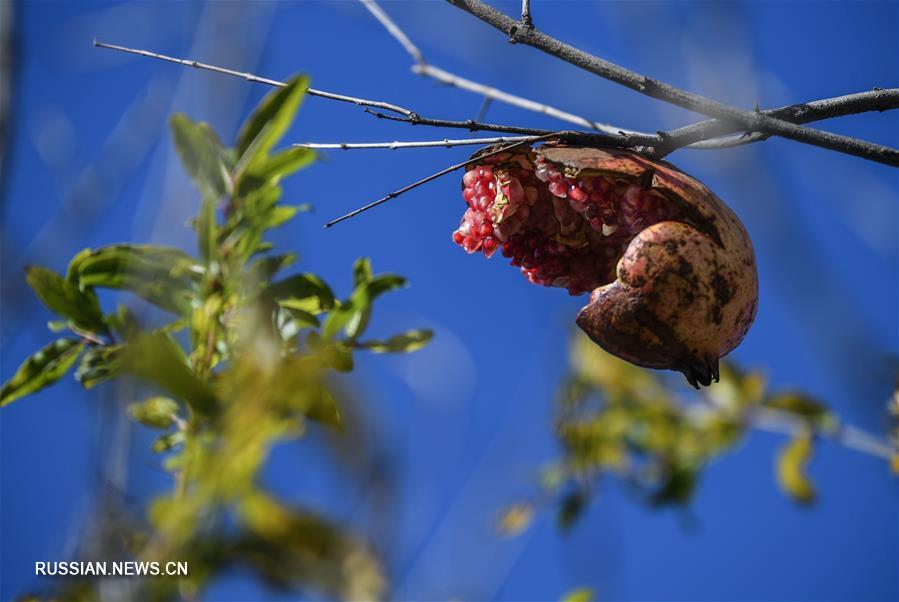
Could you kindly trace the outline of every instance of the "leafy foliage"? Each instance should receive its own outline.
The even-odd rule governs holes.
[[[307,208],[279,204],[282,178],[314,161],[315,155],[307,149],[273,150],[289,127],[306,91],[306,77],[297,77],[264,99],[241,129],[235,148],[226,148],[210,126],[177,114],[171,121],[172,135],[183,166],[201,194],[200,212],[193,222],[199,252],[196,257],[175,248],[141,244],[118,244],[82,251],[71,260],[65,277],[45,268],[29,267],[27,279],[41,301],[59,318],[49,324],[54,333],[68,329],[74,336],[57,339],[27,359],[2,389],[1,406],[53,383],[78,363],[74,376],[86,389],[124,378],[141,382],[144,399],[128,406],[133,420],[161,432],[153,447],[175,479],[172,493],[152,501],[148,522],[122,540],[130,556],[142,560],[188,560],[191,574],[186,578],[144,580],[131,592],[133,599],[193,597],[217,571],[236,564],[251,568],[262,579],[278,587],[352,599],[382,598],[386,587],[380,563],[361,537],[309,509],[282,503],[259,484],[258,474],[274,444],[302,436],[314,424],[340,431],[343,414],[330,388],[330,373],[352,371],[357,351],[408,352],[427,344],[433,333],[416,329],[382,340],[363,341],[377,297],[408,284],[404,278],[391,274],[374,275],[369,259],[359,259],[352,268],[354,289],[339,301],[329,285],[314,273],[302,272],[275,280],[276,275],[296,262],[294,253],[271,254],[263,235]],[[99,288],[128,292],[170,314],[172,322],[147,330],[124,305],[104,314],[96,293]],[[71,582],[66,593],[77,600],[94,598],[89,583]]]
[[[815,501],[815,489],[806,471],[813,455],[816,437],[836,435],[841,427],[838,419],[823,403],[795,391],[769,392],[763,377],[757,372],[743,372],[728,362],[721,365],[721,382],[699,392],[672,383],[661,373],[633,366],[607,353],[579,333],[572,339],[571,370],[560,387],[555,422],[556,434],[563,450],[562,458],[542,471],[540,481],[544,499],[557,500],[558,524],[563,531],[574,526],[604,478],[622,479],[637,496],[651,506],[684,506],[692,500],[704,469],[713,461],[741,443],[752,429],[761,428],[791,435],[776,460],[774,470],[778,486],[794,501],[805,506]],[[522,524],[507,517],[531,516],[532,504],[517,501],[502,515],[499,525],[501,532],[515,534],[528,525],[509,530],[508,524]]]

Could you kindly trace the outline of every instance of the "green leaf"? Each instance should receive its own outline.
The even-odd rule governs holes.
[[[212,390],[196,376],[187,364],[183,351],[171,338],[160,332],[142,334],[128,342],[123,360],[123,369],[139,378],[149,381],[161,387],[178,399],[182,399],[199,412],[207,415],[213,413],[217,405],[217,401]]]
[[[308,86],[308,77],[300,75],[290,79],[286,86],[267,95],[241,128],[237,143],[237,154],[240,164],[250,167],[255,162],[267,157],[268,153],[278,142],[289,128]]]
[[[68,279],[78,283],[81,288],[98,287],[127,290],[163,309],[183,316],[191,311],[196,287],[202,278],[204,268],[193,258],[177,248],[151,245],[137,245],[119,244],[101,248],[80,254],[69,264]]]
[[[316,156],[315,152],[310,149],[298,147],[293,147],[274,154],[263,163],[259,164],[253,171],[253,175],[265,181],[278,181],[283,177],[300,169],[310,164],[315,160]]]
[[[407,285],[407,280],[401,276],[385,273],[357,286],[349,299],[343,302],[334,310],[330,312],[323,326],[323,335],[327,338],[334,338],[342,328],[349,340],[353,341],[364,333],[370,319],[372,302],[379,296],[387,292]]]
[[[328,345],[322,350],[322,354],[327,364],[339,372],[348,372],[352,371],[354,363],[351,349],[345,345],[338,343]]]
[[[370,350],[376,353],[408,353],[419,349],[425,346],[433,337],[433,331],[426,329],[415,329],[391,337],[385,341],[373,340],[356,343],[356,347]]]
[[[81,291],[78,287],[55,272],[45,268],[31,266],[26,269],[27,273],[26,280],[44,304],[52,311],[68,319],[77,327],[86,331],[96,333],[106,333],[107,329],[104,322],[98,299],[92,291]]]
[[[815,501],[816,492],[813,484],[806,474],[805,470],[813,455],[813,443],[811,434],[803,434],[793,438],[782,450],[777,461],[776,473],[778,482],[782,489],[795,501],[804,505],[810,505]]]
[[[335,302],[333,293],[328,285],[316,275],[308,273],[304,273],[292,276],[272,284],[262,293],[263,299],[272,304],[276,303],[282,306],[315,314],[327,311],[333,307]]]
[[[152,446],[152,450],[156,453],[163,453],[172,449],[176,446],[184,442],[185,437],[183,431],[175,431],[161,436],[155,440]]]
[[[283,205],[278,205],[268,210],[261,219],[259,225],[264,230],[273,229],[282,225],[294,217],[299,210],[299,206]]]
[[[371,281],[373,276],[370,258],[365,257],[357,259],[354,263],[353,268],[354,287],[358,287]]]
[[[292,339],[304,328],[319,328],[319,322],[315,315],[306,311],[284,307],[279,307],[275,315],[275,324],[280,333],[283,340],[288,341]]]
[[[695,469],[684,466],[675,466],[669,468],[661,487],[652,494],[651,503],[658,506],[670,504],[678,504],[683,505],[690,501],[695,490],[698,476]]]
[[[122,345],[91,347],[84,354],[75,373],[75,377],[87,390],[97,385],[119,376],[121,372],[124,349]]]
[[[19,398],[37,391],[55,382],[65,374],[77,359],[85,344],[82,340],[70,338],[60,338],[44,347],[32,355],[22,363],[14,375],[5,383],[0,391],[0,408]]]
[[[216,209],[215,202],[208,197],[201,203],[201,209],[195,224],[198,243],[198,249],[201,257],[207,265],[217,255],[218,238],[217,234],[218,228],[216,220]]]
[[[175,114],[170,121],[171,130],[177,151],[185,169],[200,191],[204,199],[213,201],[231,193],[231,179],[227,163],[228,159],[223,146],[214,130],[206,123],[196,123],[183,114]]]
[[[312,420],[342,431],[343,427],[342,416],[338,405],[331,392],[325,388],[321,388],[321,397],[306,411],[306,417]]]
[[[153,396],[141,402],[131,404],[129,408],[132,418],[148,427],[162,429],[169,428],[175,422],[179,409],[177,402],[167,397],[161,396]]]
[[[290,266],[296,261],[297,255],[293,253],[263,257],[250,264],[245,273],[245,281],[252,285],[267,285],[277,272]]]
[[[762,401],[765,407],[789,413],[808,422],[812,426],[828,429],[836,426],[837,418],[826,405],[806,395],[795,392],[784,392],[772,396]]]

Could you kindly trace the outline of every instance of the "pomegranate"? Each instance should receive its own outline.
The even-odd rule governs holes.
[[[591,292],[589,304],[580,311],[576,323],[595,343],[621,358],[644,367],[681,371],[693,386],[708,385],[718,378],[718,359],[740,344],[755,317],[758,294],[756,263],[750,239],[736,215],[704,185],[665,162],[653,161],[627,149],[565,146],[560,143],[548,143],[535,148],[523,146],[488,157],[469,166],[463,178],[463,197],[468,206],[452,239],[470,253],[480,252],[491,258],[498,250],[534,284],[566,288],[572,296]]]

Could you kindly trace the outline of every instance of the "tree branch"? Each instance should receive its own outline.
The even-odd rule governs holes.
[[[482,145],[531,142],[540,140],[540,136],[527,136],[523,137],[503,137],[460,139],[450,139],[427,141],[404,141],[361,143],[297,143],[292,146],[303,148],[325,150],[383,149],[393,150],[398,149],[412,148],[443,147],[447,148],[466,145]]]
[[[384,27],[403,47],[416,63],[411,68],[413,73],[431,78],[442,83],[526,110],[541,114],[585,128],[603,132],[610,135],[616,135],[623,131],[628,133],[649,135],[616,127],[612,125],[591,120],[559,109],[555,107],[505,92],[491,86],[470,80],[428,63],[420,50],[411,40],[374,0],[360,0],[363,4]],[[523,9],[528,5],[526,0]],[[523,19],[526,14],[523,10]]]
[[[831,431],[815,429],[815,434],[832,441],[846,448],[862,453],[889,461],[899,453],[889,442],[851,425],[839,424],[835,430]],[[750,419],[750,425],[758,430],[791,436],[795,436],[809,429],[809,424],[794,415],[778,410],[767,408],[758,408],[753,410]]]
[[[799,124],[871,111],[885,111],[899,108],[899,88],[883,89],[878,88],[871,91],[824,99],[762,111],[762,114]],[[767,134],[753,133],[713,140],[714,138],[741,131],[732,124],[718,120],[708,120],[665,132],[656,148],[657,159],[681,148],[716,149],[752,143],[768,138]]]
[[[277,87],[286,87],[286,83],[281,81],[257,76],[248,72],[242,72],[192,60],[176,58],[145,50],[135,49],[101,42],[94,40],[94,46],[142,56],[179,64],[185,66],[238,77],[251,82]],[[336,101],[350,103],[359,106],[376,108],[408,117],[414,117],[415,112],[391,103],[360,98],[309,88],[307,94]]]
[[[408,117],[393,115],[365,109],[365,111],[379,118],[406,123],[413,125],[422,125],[447,128],[466,129],[470,131],[488,131],[523,135],[528,136],[546,136],[554,133],[554,131],[542,129],[486,123],[470,120],[465,121],[428,118],[417,114]],[[597,144],[632,147],[657,140],[655,136],[635,133],[624,135],[610,135],[599,132],[566,131],[566,135],[569,140],[575,140],[583,144]]]
[[[522,28],[518,22],[478,0],[447,0],[452,4],[508,35],[512,41],[528,45],[594,74],[653,98],[733,124],[741,130],[779,136],[882,163],[893,166],[899,166],[899,150],[850,137],[804,127],[758,112],[743,110],[648,77],[624,68],[564,43],[533,28]]]
[[[371,209],[417,187],[470,164],[507,151],[526,142],[535,142],[556,137],[563,137],[571,132],[560,131],[537,137],[530,138],[494,149],[462,162],[450,166],[388,194],[377,200],[326,223],[323,227],[327,228]]]

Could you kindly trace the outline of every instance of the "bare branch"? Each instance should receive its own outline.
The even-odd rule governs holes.
[[[410,54],[416,63],[422,65],[426,62],[420,50],[411,40],[374,0],[359,0],[365,7],[397,41],[401,44],[408,54]]]
[[[241,78],[251,82],[277,87],[286,87],[285,82],[258,76],[248,72],[242,72],[192,60],[172,57],[153,52],[100,42],[95,40],[94,46],[161,60],[199,69],[210,71]],[[414,116],[414,112],[410,110],[390,103],[355,97],[309,88],[307,94],[332,100],[354,104],[358,106],[370,107],[392,112],[408,117]]]
[[[533,28],[523,28],[513,19],[478,0],[447,0],[452,4],[462,9],[506,34],[515,42],[528,45],[594,74],[653,98],[734,124],[741,130],[775,135],[894,166],[899,166],[899,150],[850,137],[804,127],[758,112],[743,110],[648,77],[624,68],[564,43]]]
[[[887,441],[851,425],[840,425],[834,431],[820,430],[815,432],[821,436],[849,449],[890,461],[899,451]],[[789,413],[769,408],[756,408],[750,415],[750,421],[753,427],[759,430],[792,436],[807,431],[808,425],[805,421]]]
[[[480,145],[533,142],[540,140],[540,136],[527,136],[525,137],[503,137],[460,139],[450,139],[427,141],[405,141],[362,143],[297,143],[292,146],[303,148],[323,150],[385,149],[393,150],[411,148],[443,147],[448,148],[466,145]]]
[[[508,93],[491,86],[470,80],[428,63],[419,49],[389,16],[380,7],[374,0],[360,0],[365,6],[385,28],[406,50],[416,63],[411,68],[413,73],[431,78],[442,83],[526,110],[541,114],[585,128],[603,132],[610,135],[616,135],[623,131],[628,133],[650,135],[624,129],[585,118],[539,102]]]
[[[327,228],[369,210],[413,189],[426,183],[473,163],[509,150],[525,142],[519,141],[478,155],[463,162],[452,165],[393,192],[377,200],[326,223],[323,227]],[[563,137],[571,132],[555,132],[539,137],[530,138],[526,142],[534,142],[556,137]]]
[[[540,136],[553,133],[549,130],[524,127],[485,123],[472,120],[448,120],[423,117],[417,114],[411,117],[407,117],[392,115],[370,110],[365,111],[379,118],[416,125],[462,129],[466,129],[470,131],[489,131],[515,134]],[[607,144],[620,144],[623,136],[611,136],[599,133],[582,132],[584,136],[602,140]]]

